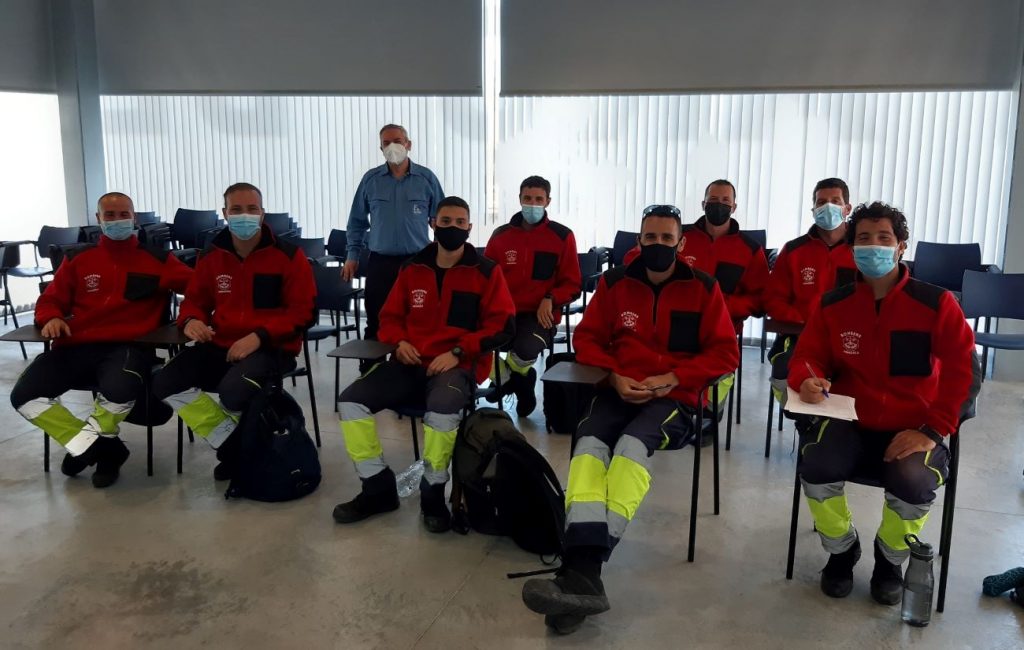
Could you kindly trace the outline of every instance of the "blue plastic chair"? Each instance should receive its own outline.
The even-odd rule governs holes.
[[[638,244],[639,238],[639,232],[617,231],[613,244],[611,256],[612,266],[617,267],[623,265],[625,255],[634,247]]]
[[[961,304],[966,318],[978,319],[975,324],[975,335],[976,343],[982,346],[982,378],[987,374],[988,348],[1011,350],[1024,350],[1024,334],[991,333],[992,319],[1005,318],[1024,320],[1024,302],[1018,298],[1024,294],[1024,274],[1007,274],[967,270],[963,276]],[[982,318],[985,319],[983,330],[979,332],[978,327]]]
[[[741,233],[746,235],[759,244],[762,248],[767,250],[767,237],[766,230],[760,229],[762,230],[740,230]]]
[[[172,231],[173,236],[180,248],[203,248],[199,241],[201,233],[216,228],[218,224],[218,213],[214,210],[198,210],[179,208],[176,212],[173,220]]]
[[[962,289],[964,272],[968,270],[978,271],[983,270],[981,263],[981,251],[979,243],[957,244],[946,244],[922,241],[917,243],[913,268],[913,275],[916,279],[933,284],[959,294]]]

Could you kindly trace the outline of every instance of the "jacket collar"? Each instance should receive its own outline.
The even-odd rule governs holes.
[[[706,229],[706,218],[703,214],[692,226],[709,238],[711,238]],[[738,234],[740,230],[738,222],[734,218],[730,217],[729,222],[729,227],[727,235],[733,235]]]
[[[626,276],[642,282],[649,286],[654,286],[647,277],[647,270],[643,263],[641,255],[628,265],[626,271]],[[672,275],[663,283],[659,286],[664,286],[669,282],[681,280],[691,280],[695,278],[694,272],[690,266],[678,258],[675,261],[675,267]]]
[[[233,255],[238,256],[229,228],[225,226],[215,236],[211,242],[212,246],[222,249]],[[273,246],[275,245],[276,241],[275,237],[266,224],[261,224],[261,230],[260,241],[254,251]]]
[[[439,245],[435,242],[433,242],[427,246],[411,258],[410,262],[416,264],[428,266],[435,269],[440,267],[437,266],[437,250]],[[463,266],[471,267],[479,264],[479,255],[475,247],[467,242],[463,248],[463,254],[461,258],[452,268]]]
[[[509,223],[511,226],[525,229],[524,223],[525,221],[521,211],[513,215]],[[544,216],[541,221],[533,225],[533,228],[548,224],[549,220],[546,210],[545,211]]]
[[[425,176],[422,170],[422,166],[415,163],[410,158],[409,163],[409,169],[407,173],[408,176],[416,175],[419,176]],[[390,168],[386,162],[377,168],[377,175],[382,176],[386,176],[391,175]]]

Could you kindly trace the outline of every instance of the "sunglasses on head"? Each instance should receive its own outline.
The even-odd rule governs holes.
[[[681,212],[676,206],[669,204],[654,204],[646,207],[643,211],[642,216],[645,217],[651,215],[669,215],[677,217],[681,217]]]

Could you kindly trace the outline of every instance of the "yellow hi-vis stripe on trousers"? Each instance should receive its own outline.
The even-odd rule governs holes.
[[[119,431],[119,424],[124,421],[134,405],[134,401],[120,404],[111,402],[100,396],[94,402],[94,408],[86,424],[96,427],[98,433],[116,435]]]
[[[649,459],[647,447],[637,438],[627,435],[622,435],[617,442],[609,465],[607,477],[608,488],[608,509],[624,518],[627,522],[631,520],[650,487],[651,476],[647,467]]]
[[[423,456],[425,463],[424,477],[429,485],[445,484],[449,478],[448,467],[452,458],[456,437],[457,429],[446,431],[440,431],[424,423],[424,445]]]
[[[86,423],[72,414],[58,399],[39,398],[28,401],[16,410],[27,420],[41,429],[64,447],[73,455],[77,456],[85,452],[97,438],[97,432],[90,430],[84,430]]]
[[[885,495],[885,503],[882,510],[882,519],[877,534],[883,553],[892,564],[901,564],[909,556],[909,549],[904,538],[907,534],[918,535],[922,530],[929,516],[930,504],[918,505],[910,504],[899,499],[887,491]]]
[[[339,405],[339,413],[341,418],[340,427],[348,454],[354,463],[357,474],[360,478],[366,480],[387,468],[382,455],[382,448],[376,432],[374,417],[366,407],[360,404],[352,402],[344,402]]]
[[[226,410],[216,401],[206,393],[195,389],[190,390],[170,396],[166,401],[176,408],[178,415],[196,434],[203,438],[214,448],[218,448],[230,435],[234,430],[237,424],[237,415]]]

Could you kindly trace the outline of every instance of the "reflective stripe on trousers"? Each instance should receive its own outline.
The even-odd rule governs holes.
[[[167,397],[165,401],[174,408],[178,415],[195,433],[204,439],[215,449],[221,445],[236,428],[240,414],[226,409],[208,394],[198,389],[194,388]]]
[[[387,466],[383,459],[382,448],[376,432],[375,421],[372,413],[364,405],[353,402],[343,402],[339,404],[340,427],[347,451],[354,464],[357,474],[363,481],[383,471]]]

